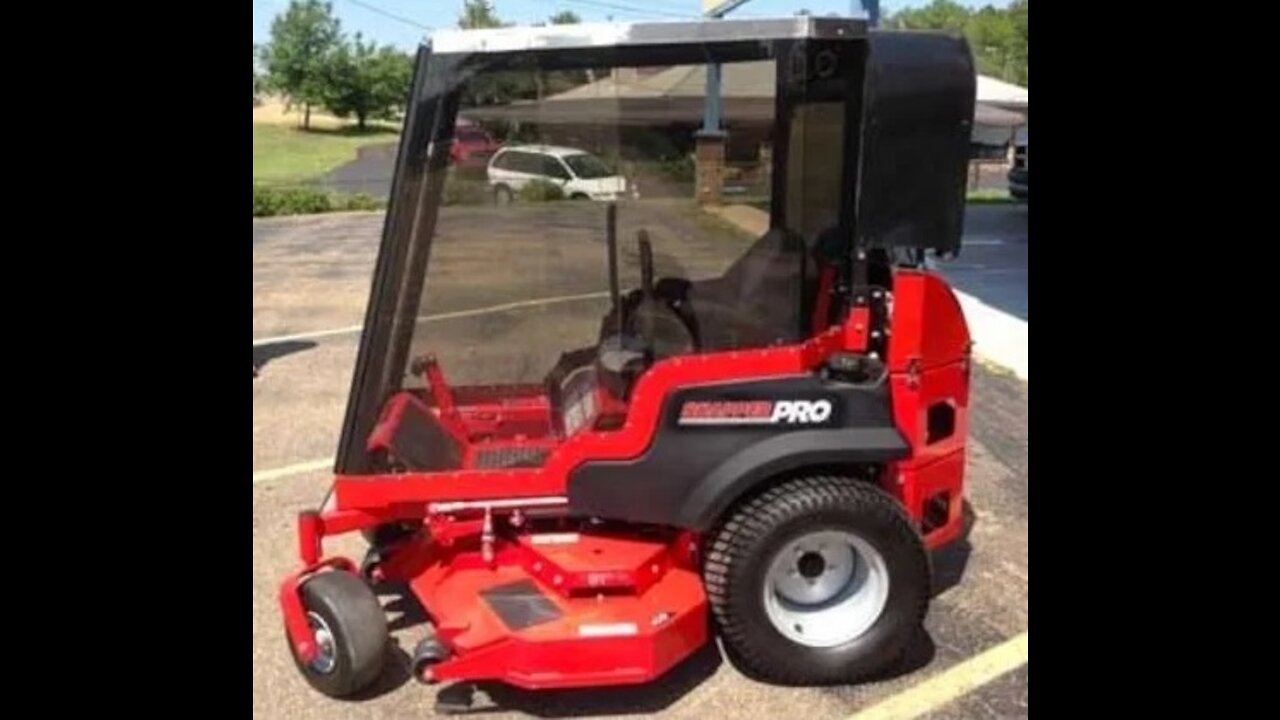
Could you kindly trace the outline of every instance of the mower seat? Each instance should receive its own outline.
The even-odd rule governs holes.
[[[719,278],[692,283],[688,292],[688,308],[696,318],[701,351],[720,351],[746,347],[762,347],[798,341],[802,334],[797,310],[805,284],[802,275],[806,250],[803,238],[780,229],[772,229],[763,236]]]

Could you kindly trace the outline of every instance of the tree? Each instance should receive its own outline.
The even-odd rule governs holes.
[[[257,106],[259,99],[259,95],[262,89],[262,80],[259,74],[258,65],[261,50],[258,45],[254,42],[253,47],[253,100],[254,106]]]
[[[311,105],[322,103],[326,65],[340,38],[340,23],[332,14],[331,4],[317,0],[291,0],[287,9],[273,19],[271,30],[271,40],[262,54],[268,87],[285,95],[287,107],[304,106],[303,128],[309,129]]]
[[[1012,19],[1016,35],[1015,40],[1018,64],[1016,66],[1020,74],[1015,82],[1025,87],[1029,87],[1028,76],[1028,0],[1015,0],[1008,9]]]
[[[516,98],[531,98],[536,96],[535,80],[530,73],[521,71],[507,71],[492,73],[482,73],[464,86],[462,101],[464,107],[504,104]],[[492,2],[488,0],[465,0],[457,25],[463,29],[499,28],[505,25],[498,17]]]
[[[991,7],[986,7],[971,15],[965,29],[965,33],[973,49],[981,72],[1010,80],[1018,75],[1014,67],[1018,54],[1015,41],[1017,33],[1011,17],[1006,13]]]
[[[464,29],[501,28],[504,24],[498,19],[495,8],[490,0],[464,0],[462,12],[458,22],[459,28]]]
[[[942,30],[958,32],[963,31],[969,18],[969,10],[953,0],[935,0],[930,4],[922,8],[904,9],[894,16],[896,27],[911,29]]]
[[[379,47],[374,43],[365,43],[358,33],[352,43],[343,42],[332,55],[326,66],[322,96],[324,107],[338,117],[346,118],[354,115],[361,130],[365,129],[369,119],[391,119],[403,106],[410,91],[412,62],[409,57],[389,46]]]
[[[572,11],[568,10],[564,10],[553,15],[547,20],[553,25],[579,24],[581,21],[580,17]]]
[[[586,82],[588,78],[588,71],[545,71],[538,67],[534,74],[536,89],[535,97],[538,99],[559,93]],[[553,25],[571,25],[581,23],[581,18],[571,10],[565,10],[556,13],[548,18],[548,24]]]
[[[464,88],[462,101],[463,107],[472,107],[506,104],[514,100],[539,99],[580,84],[586,80],[586,74],[582,71],[545,71],[532,58],[516,63],[515,69],[500,72],[484,73],[472,79]],[[459,27],[464,29],[497,28],[507,25],[498,16],[491,0],[465,0],[458,22]],[[580,22],[580,18],[572,11],[561,11],[549,18],[550,24],[574,24]]]
[[[988,5],[974,12],[952,0],[935,0],[931,4],[920,8],[902,10],[889,19],[888,26],[904,29],[921,29],[945,31],[964,35],[969,42],[979,72],[1027,87],[1027,51],[1028,43],[1027,24],[1028,0],[1016,0],[1007,8],[1001,10]]]

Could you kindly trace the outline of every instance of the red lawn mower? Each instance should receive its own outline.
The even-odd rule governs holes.
[[[778,20],[560,26],[441,33],[421,49],[330,493],[321,507],[298,518],[301,568],[281,585],[280,601],[291,650],[305,679],[327,696],[351,696],[378,678],[387,655],[388,621],[372,586],[393,582],[409,589],[429,620],[411,658],[414,676],[423,682],[498,681],[529,689],[637,684],[655,680],[719,634],[734,664],[753,677],[782,684],[852,683],[883,672],[901,658],[927,611],[932,578],[928,553],[961,533],[971,343],[960,307],[945,280],[925,267],[926,254],[952,255],[959,249],[976,76],[965,41],[931,33],[870,32],[860,20],[799,17]],[[459,117],[496,125],[522,144],[583,147],[620,173],[648,174],[646,197],[599,201],[469,202],[449,156]],[[742,201],[768,211],[768,231],[753,239],[723,225],[695,201],[745,153],[769,183],[761,196]],[[696,130],[705,99],[695,93],[710,65],[722,70],[722,112],[729,132]],[[325,554],[324,538],[360,530],[370,545],[362,561]],[[678,170],[691,144],[696,161],[692,180]]]

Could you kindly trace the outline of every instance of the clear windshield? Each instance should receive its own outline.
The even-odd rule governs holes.
[[[577,154],[563,157],[564,162],[568,165],[575,176],[582,179],[595,179],[607,177],[615,174],[599,158],[588,154]]]
[[[811,334],[819,237],[838,223],[843,103],[800,104],[787,118],[785,170],[797,192],[786,197],[786,227],[770,227],[774,171],[776,62],[766,60],[724,64],[721,73],[723,133],[703,132],[707,70],[705,65],[507,71],[473,75],[461,94],[459,118],[491,136],[500,147],[486,164],[451,162],[438,214],[410,359],[431,358],[454,395],[466,433],[500,439],[566,437],[586,427],[604,432],[621,426],[634,382],[657,362],[681,356],[798,343]],[[423,390],[432,384],[421,363],[411,363],[403,387]],[[493,429],[477,417],[522,418]]]
[[[772,99],[742,96],[744,91],[774,87],[775,62],[767,60],[724,65],[722,112],[728,132],[716,138],[701,138],[706,80],[705,65],[506,72],[475,75],[462,93],[459,117],[493,137],[502,149],[486,166],[451,166],[436,227],[411,357],[434,355],[451,386],[542,384],[565,352],[598,351],[602,344],[651,345],[660,356],[792,342],[801,336],[800,291],[804,246],[781,233],[766,236],[771,185]],[[654,335],[647,342],[633,320],[612,316],[607,218],[609,205],[615,206],[619,294],[624,305],[652,304]],[[655,303],[644,303],[642,237],[649,242]],[[699,163],[704,174],[716,174],[722,183],[720,198],[698,197]],[[575,177],[554,173],[555,156],[563,158]],[[606,187],[585,182],[613,179]],[[410,373],[409,387],[422,381]]]

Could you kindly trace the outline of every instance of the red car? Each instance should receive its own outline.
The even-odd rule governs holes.
[[[451,150],[451,158],[454,164],[470,164],[485,163],[499,149],[500,145],[491,135],[481,128],[476,126],[461,126],[456,129],[454,141]]]

